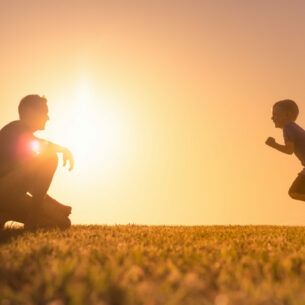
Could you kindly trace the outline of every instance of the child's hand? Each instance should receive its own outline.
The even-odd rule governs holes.
[[[266,141],[265,140],[265,144],[269,146],[274,147],[274,146],[276,143],[275,139],[272,137],[268,137]]]

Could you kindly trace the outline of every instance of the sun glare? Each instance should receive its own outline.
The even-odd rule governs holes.
[[[104,168],[109,166],[113,169],[122,162],[127,149],[126,140],[126,131],[128,127],[122,111],[116,107],[117,104],[109,98],[101,97],[87,82],[82,82],[74,93],[73,102],[66,101],[60,106],[62,117],[59,123],[60,129],[58,132],[63,145],[65,145],[72,151],[75,158],[76,170],[94,170],[96,166]]]

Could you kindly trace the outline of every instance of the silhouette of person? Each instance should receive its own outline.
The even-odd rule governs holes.
[[[0,130],[0,228],[4,226],[5,222],[10,220],[24,223],[25,229],[48,228],[53,228],[58,227],[65,230],[71,226],[71,222],[69,218],[72,209],[71,207],[60,203],[48,195],[47,193],[58,165],[58,158],[57,153],[61,153],[63,157],[63,165],[69,164],[69,170],[73,170],[74,162],[72,153],[66,148],[35,136],[34,133],[39,130],[44,130],[46,122],[49,120],[47,99],[38,95],[27,95],[20,102],[18,107],[19,119],[9,123]]]
[[[305,130],[295,123],[299,113],[299,109],[296,103],[293,100],[288,99],[282,100],[274,104],[272,114],[272,119],[274,123],[276,128],[280,128],[283,130],[284,144],[280,144],[276,142],[274,138],[270,137],[264,142],[269,146],[283,153],[288,154],[295,154],[300,161],[303,166],[303,168],[296,178],[293,182],[289,189],[288,193],[291,198],[298,200],[305,201]]]

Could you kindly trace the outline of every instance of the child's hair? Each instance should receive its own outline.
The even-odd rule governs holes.
[[[46,105],[47,101],[47,100],[43,95],[42,97],[38,95],[34,94],[30,95],[28,95],[23,98],[20,102],[18,108],[18,112],[21,119],[24,115],[26,111],[26,109],[31,108],[37,109],[37,110],[43,106]]]
[[[299,109],[297,105],[294,101],[289,99],[284,99],[286,100],[281,100],[275,103],[273,107],[277,106],[278,107],[279,107],[286,112],[291,114],[291,118],[294,122],[297,118],[299,113]]]

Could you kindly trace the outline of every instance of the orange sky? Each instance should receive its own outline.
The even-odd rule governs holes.
[[[51,118],[46,130],[38,135],[78,150],[76,169],[69,173],[60,167],[49,194],[73,206],[72,222],[77,223],[93,223],[182,224],[303,224],[305,220],[305,204],[291,200],[287,194],[289,186],[301,167],[296,158],[280,154],[264,145],[265,140],[269,135],[281,140],[281,132],[273,127],[270,117],[271,104],[280,99],[293,98],[299,104],[301,113],[298,122],[304,126],[305,98],[305,39],[305,3],[301,1],[244,1],[240,0],[208,1],[171,1],[126,1],[68,0],[20,1],[0,1],[1,72],[0,77],[2,106],[0,116],[1,126],[17,118],[17,106],[21,98],[30,93],[44,94],[48,98]],[[83,145],[75,145],[77,135]]]

